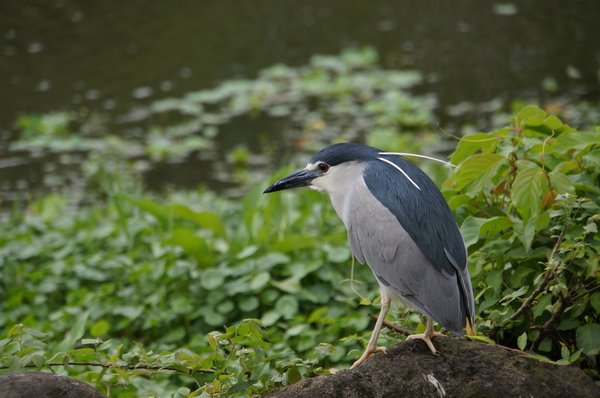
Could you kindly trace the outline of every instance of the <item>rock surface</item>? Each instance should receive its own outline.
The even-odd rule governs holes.
[[[423,342],[415,340],[401,343],[388,350],[387,354],[377,353],[355,369],[342,371],[338,373],[306,379],[271,394],[271,398],[321,398],[418,397],[561,397],[600,397],[600,388],[578,368],[544,363],[496,346],[446,337],[434,338],[434,343],[441,355],[433,356]]]
[[[96,391],[93,387],[81,381],[62,376],[58,376],[51,373],[39,372],[18,372],[5,375],[0,377],[0,398],[105,398],[105,396]]]

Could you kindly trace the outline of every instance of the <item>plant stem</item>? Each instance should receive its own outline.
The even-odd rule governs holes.
[[[539,294],[543,292],[549,283],[551,282],[555,275],[556,271],[561,264],[561,262],[557,262],[553,267],[544,274],[544,278],[539,285],[533,292],[523,303],[519,308],[509,319],[514,320],[518,318],[521,314],[531,307],[532,304]],[[548,262],[552,262],[557,252],[561,242],[564,235],[564,229],[560,234],[555,245],[554,246],[549,258]]]

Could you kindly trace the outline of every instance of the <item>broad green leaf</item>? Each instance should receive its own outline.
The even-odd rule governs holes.
[[[91,326],[90,331],[91,335],[95,337],[98,337],[106,335],[109,332],[110,328],[110,323],[106,320],[103,319],[96,322]]]
[[[237,383],[230,388],[227,392],[227,395],[243,391],[247,389],[257,383],[256,381],[252,380],[245,380],[247,381],[242,381]]]
[[[501,167],[507,163],[507,160],[504,156],[496,154],[480,154],[471,156],[461,163],[455,173],[455,178],[457,189],[461,190],[467,188],[467,192],[478,192],[491,183]]]
[[[237,255],[237,259],[242,259],[250,257],[256,253],[259,249],[259,247],[255,245],[250,245],[243,248]]]
[[[247,319],[242,321],[238,329],[238,336],[244,338],[244,340],[252,343],[253,344],[264,345],[264,340],[262,328],[260,326],[260,321],[255,319]]]
[[[265,312],[261,318],[261,322],[267,327],[272,325],[280,319],[282,315],[281,313],[275,310],[272,310]]]
[[[254,310],[259,307],[260,303],[258,299],[255,297],[250,296],[252,297],[247,297],[243,299],[238,302],[238,306],[240,310],[246,313],[250,312]]]
[[[600,352],[600,325],[595,323],[591,323],[577,328],[576,335],[576,339],[578,348],[582,349],[586,355],[598,355]]]
[[[545,352],[550,352],[552,349],[552,341],[550,338],[546,337],[540,343],[538,347],[538,350]]]
[[[513,222],[509,218],[502,216],[495,217],[488,218],[481,226],[480,231],[480,237],[486,236],[488,239],[496,235],[500,232],[513,227]]]
[[[97,357],[96,351],[92,348],[88,347],[79,348],[70,350],[69,349],[68,353],[71,359],[76,361],[89,362],[94,361]]]
[[[485,279],[489,286],[491,286],[494,291],[499,292],[502,282],[502,272],[499,270],[492,270],[488,272],[487,272],[485,276]]]
[[[36,354],[33,354],[31,358],[32,361],[38,370],[44,367],[44,366],[46,362],[44,357],[40,355]]]
[[[279,298],[275,306],[276,311],[280,314],[286,319],[291,319],[295,315],[296,315],[299,309],[299,305],[298,300],[295,296],[290,295],[286,295]]]
[[[197,235],[194,231],[187,228],[175,228],[170,237],[163,242],[166,244],[172,244],[181,247],[183,251],[192,256],[202,265],[209,265],[211,257],[210,249],[204,239]]]
[[[207,269],[201,274],[200,279],[200,283],[202,287],[208,290],[212,290],[217,288],[221,286],[225,280],[225,276],[222,272],[217,269]]]
[[[453,164],[458,164],[471,155],[472,155],[478,151],[482,151],[484,153],[489,153],[494,151],[506,130],[502,130],[496,133],[478,133],[465,136],[461,138],[454,153],[449,161]]]
[[[460,207],[468,203],[473,199],[470,196],[462,194],[457,195],[455,194],[448,198],[448,204],[451,210],[455,210]]]
[[[86,312],[78,316],[72,328],[67,333],[62,341],[58,347],[58,351],[66,351],[74,347],[76,342],[82,337],[85,331],[85,326],[90,313]]]
[[[537,318],[538,317],[545,311],[550,311],[552,306],[551,305],[553,296],[550,294],[546,294],[539,298],[537,302],[533,305],[532,310],[533,315]]]
[[[543,120],[546,116],[546,112],[534,105],[530,105],[525,107],[517,114],[517,118],[521,124],[527,122],[534,123]]]
[[[267,272],[261,272],[256,275],[250,282],[249,286],[248,286],[251,291],[256,291],[260,290],[268,283],[271,278],[270,274]]]
[[[522,351],[525,349],[527,342],[528,339],[527,332],[524,332],[518,337],[517,342],[518,348]]]
[[[584,164],[587,166],[595,167],[596,168],[600,168],[600,149],[594,149],[596,150],[592,150],[583,156]]]
[[[540,214],[542,206],[542,197],[549,189],[545,171],[536,166],[534,167],[529,167],[522,171],[519,171],[512,185],[511,196],[512,201],[520,215],[525,220],[531,217],[536,217]]]
[[[564,174],[555,170],[549,173],[550,181],[553,189],[556,194],[574,193],[575,189],[573,184],[569,178]]]
[[[460,230],[467,248],[474,244],[478,242],[480,233],[480,229],[483,224],[486,223],[487,219],[470,216],[463,221]]]
[[[125,198],[131,203],[140,209],[152,215],[158,219],[163,223],[167,223],[173,219],[177,219],[191,221],[199,226],[210,230],[217,235],[222,236],[225,234],[225,227],[220,217],[216,214],[208,211],[196,212],[184,205],[180,204],[176,204],[162,205],[153,201],[148,199]]]
[[[24,331],[25,327],[22,323],[20,323],[13,325],[9,330],[6,337],[10,337],[9,338],[23,334],[23,329]]]
[[[555,115],[549,115],[543,122],[544,125],[550,129],[555,131],[559,131],[564,125],[564,123]]]
[[[574,132],[561,134],[554,140],[553,149],[560,152],[575,151],[583,151],[593,145],[600,145],[600,132],[590,131],[578,131]]]
[[[571,362],[569,363],[573,363],[578,360],[580,356],[583,351],[584,350],[580,350],[582,349],[578,350],[572,354],[569,361]]]
[[[592,294],[590,298],[590,303],[597,313],[600,313],[600,292],[596,292]]]
[[[580,325],[580,321],[579,319],[575,319],[571,317],[565,317],[567,318],[563,318],[557,326],[557,330],[563,330],[561,331],[574,329]]]
[[[169,218],[169,213],[165,207],[151,200],[147,199],[140,199],[125,197],[128,201],[137,207],[141,210],[149,213],[164,223],[168,222]]]
[[[195,223],[199,226],[210,230],[217,235],[222,236],[225,234],[225,227],[219,215],[208,211],[196,212],[186,206],[179,204],[173,204],[166,207],[167,212],[171,213],[174,217],[185,220],[191,221]]]
[[[272,285],[285,292],[292,294],[296,294],[301,291],[302,287],[300,283],[300,277],[296,276],[289,277],[283,280],[277,281],[272,281]]]
[[[204,312],[203,310],[202,316],[204,320],[208,325],[213,326],[222,326],[225,322],[225,317],[217,312],[210,308],[205,308]]]
[[[120,305],[112,308],[112,313],[116,315],[120,315],[128,319],[133,320],[137,318],[142,314],[143,310],[143,306],[137,305]]]
[[[287,376],[287,383],[291,385],[292,384],[296,383],[302,379],[302,377],[298,369],[298,367],[294,366],[293,366],[288,369],[286,374]]]

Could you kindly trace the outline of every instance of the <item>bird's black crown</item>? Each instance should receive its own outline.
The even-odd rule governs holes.
[[[352,143],[338,143],[325,148],[316,153],[310,160],[311,163],[315,163],[321,161],[326,163],[331,166],[333,166],[350,161],[366,161],[375,159],[381,151],[376,148],[362,144]]]

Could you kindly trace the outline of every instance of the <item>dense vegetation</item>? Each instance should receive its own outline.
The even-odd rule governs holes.
[[[423,131],[433,117],[431,100],[413,97],[404,90],[419,81],[418,75],[377,69],[372,51],[332,58],[316,58],[310,66],[296,69],[280,66],[265,72],[257,81],[224,85],[208,93],[153,104],[155,112],[183,111],[190,117],[176,128],[156,128],[149,137],[161,136],[161,140],[117,144],[70,131],[73,122],[56,116],[24,118],[19,123],[22,134],[18,149],[66,151],[105,142],[102,155],[90,155],[85,162],[86,199],[56,193],[45,195],[5,214],[0,235],[0,332],[0,365],[4,372],[25,368],[51,370],[87,381],[112,397],[149,396],[201,397],[257,394],[336,367],[346,367],[359,356],[373,326],[368,314],[377,310],[377,287],[367,267],[353,264],[343,228],[324,196],[305,190],[263,197],[264,182],[243,173],[245,152],[239,150],[234,176],[246,184],[243,199],[227,199],[205,189],[152,194],[142,188],[135,164],[140,154],[183,157],[195,150],[210,150],[220,111],[235,115],[268,111],[291,118],[288,133],[306,137],[303,146],[313,149],[334,136],[363,140],[388,150],[425,152],[442,141]],[[476,298],[476,340],[504,345],[530,352],[532,358],[577,364],[597,378],[600,343],[598,260],[600,255],[599,212],[600,132],[589,129],[577,131],[537,107],[529,106],[500,122],[502,129],[462,136],[450,158],[455,168],[419,163],[436,179],[454,211],[469,250],[469,262]],[[421,316],[403,307],[388,317],[409,330],[424,329]],[[390,345],[402,338],[386,330],[380,343]],[[195,101],[221,105],[208,116]],[[351,120],[355,130],[340,132],[338,120]],[[167,144],[182,141],[196,143],[190,147]],[[272,179],[291,170],[287,167]]]

